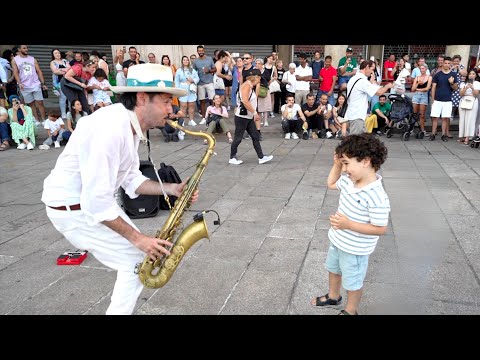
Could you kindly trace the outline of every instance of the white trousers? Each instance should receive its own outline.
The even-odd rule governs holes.
[[[77,249],[82,250],[86,250],[107,267],[117,270],[117,278],[114,287],[110,305],[106,312],[107,315],[122,314],[132,314],[137,300],[143,288],[138,275],[134,273],[135,265],[140,262],[145,258],[146,254],[141,251],[130,242],[119,234],[101,223],[93,226],[88,226],[82,210],[70,211],[56,210],[47,206],[46,209],[47,214],[55,228]],[[123,211],[119,208],[119,215],[134,228],[138,229]]]

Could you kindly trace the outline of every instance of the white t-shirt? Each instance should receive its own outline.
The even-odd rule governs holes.
[[[295,71],[295,75],[304,76],[312,76],[313,72],[312,73],[312,68],[307,65],[306,65],[304,69],[300,64],[296,69]],[[298,81],[297,79],[295,90],[304,90],[309,91],[310,89],[310,85],[309,81]]]
[[[135,191],[148,178],[143,175],[139,169],[140,164],[138,150],[140,140],[138,136],[133,134],[130,119],[130,112],[121,104],[114,104],[93,113],[78,123],[75,131],[70,138],[68,144],[58,158],[55,167],[44,181],[42,200],[46,205],[53,206],[71,205],[80,203],[82,212],[86,219],[88,225],[93,225],[106,220],[113,220],[122,214],[122,210],[117,205],[114,194],[121,185],[132,200],[139,196]]]
[[[480,82],[476,81],[474,81],[473,84],[473,89],[476,90],[480,90]],[[473,96],[473,90],[470,88],[466,90],[464,96]],[[460,89],[462,89],[467,85],[465,84],[467,83],[463,82],[461,83],[460,84]]]
[[[298,111],[302,109],[301,108],[300,105],[295,103],[292,108],[289,108],[287,118],[285,119],[290,120],[298,120]],[[288,104],[284,104],[281,108],[281,113],[283,114],[283,112],[284,112],[287,105]],[[282,119],[283,117],[283,115],[282,114]]]
[[[54,132],[60,129],[63,124],[64,126],[64,121],[60,117],[55,121],[53,121],[48,118],[45,122],[44,124],[44,128],[50,130],[50,132]]]
[[[352,120],[360,119],[365,120],[366,115],[368,110],[368,96],[373,97],[378,90],[381,86],[374,84],[370,83],[367,78],[363,73],[359,72],[350,79],[347,84],[347,94],[349,94],[348,103],[348,107],[345,115],[345,119]],[[358,78],[360,80],[357,82]]]

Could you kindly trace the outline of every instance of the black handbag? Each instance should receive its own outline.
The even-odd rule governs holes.
[[[60,82],[60,83],[69,88],[73,90],[79,91],[83,91],[85,89],[79,86],[79,85],[68,80],[63,77]],[[74,77],[74,79],[84,84],[88,83],[86,82],[88,81],[80,77]]]
[[[48,98],[48,90],[43,89],[43,86],[42,89],[42,95],[44,99]]]

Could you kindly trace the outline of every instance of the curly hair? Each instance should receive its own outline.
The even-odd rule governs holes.
[[[356,135],[349,135],[336,147],[335,152],[340,158],[344,154],[350,158],[355,158],[359,161],[369,157],[373,168],[378,171],[387,158],[388,154],[388,148],[374,135],[366,133]]]

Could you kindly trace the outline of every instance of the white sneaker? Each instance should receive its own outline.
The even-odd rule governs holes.
[[[296,134],[298,133],[293,132],[291,135],[292,139],[299,139],[298,135]]]
[[[182,141],[184,140],[185,133],[183,131],[179,131],[178,136],[179,140]]]
[[[197,125],[195,121],[194,120],[190,120],[188,124],[188,125],[192,126],[196,126]]]
[[[285,135],[285,139],[290,139],[291,137],[291,133],[286,133]]]
[[[259,164],[262,164],[267,162],[273,159],[273,155],[268,155],[270,156],[264,156],[263,158],[259,159]]]
[[[241,160],[237,160],[236,158],[232,158],[230,159],[229,160],[229,164],[238,165],[239,165],[244,162]]]
[[[18,145],[17,148],[18,149],[22,150],[27,148],[27,145],[24,143],[22,143]]]
[[[47,150],[51,147],[50,146],[43,144],[39,146],[39,149],[42,150]]]
[[[33,144],[32,144],[30,141],[26,147],[28,150],[33,150],[34,148]]]
[[[333,135],[331,131],[327,131],[326,134],[326,138],[328,139],[333,137]]]
[[[201,118],[203,119],[198,123],[201,125],[206,124],[206,119],[205,118]]]
[[[231,107],[229,106],[227,106],[227,111],[230,111],[231,109]]]
[[[55,141],[54,145],[55,143],[55,148],[60,148],[60,142],[59,141]]]
[[[265,120],[264,126],[267,127],[269,126],[268,122],[266,121]]]
[[[270,117],[272,118],[276,117],[275,116],[273,112],[270,112]]]

